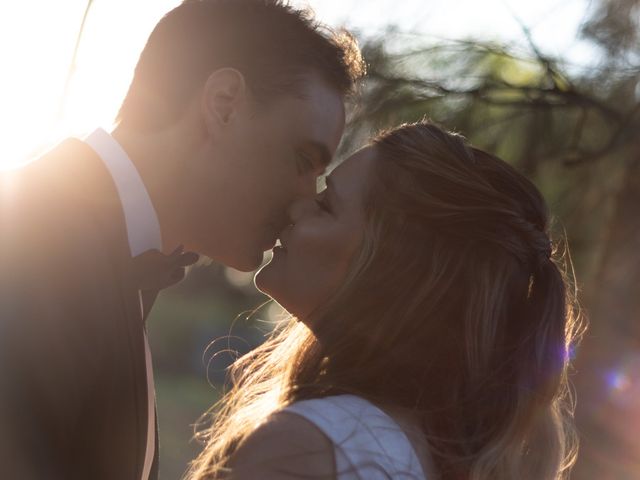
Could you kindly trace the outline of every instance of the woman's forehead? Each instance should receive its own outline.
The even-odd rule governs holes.
[[[355,153],[335,168],[331,174],[326,177],[327,190],[332,197],[342,206],[349,207],[358,207],[364,200],[365,192],[371,180],[374,157],[372,149],[368,147]]]

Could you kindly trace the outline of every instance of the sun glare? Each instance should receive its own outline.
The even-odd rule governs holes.
[[[4,2],[0,7],[0,54],[3,61],[3,74],[0,81],[0,130],[3,134],[0,149],[0,169],[10,169],[29,160],[67,136],[82,135],[101,125],[109,127],[128,85],[138,56],[150,31],[162,15],[178,4],[180,0],[112,0],[106,1],[66,0],[62,2],[39,0],[26,0],[18,2]],[[83,17],[91,2],[74,66],[73,55]]]
[[[83,135],[97,126],[110,127],[129,82],[135,63],[149,33],[163,14],[179,4],[181,0],[66,0],[62,3],[43,0],[23,0],[0,4],[0,53],[3,63],[3,74],[0,80],[0,128],[3,134],[0,149],[0,169],[11,168],[28,160],[66,136]],[[403,17],[387,19],[410,29],[416,27],[406,23],[415,16],[408,12],[421,12],[426,27],[432,35],[442,31],[453,32],[448,24],[452,22],[459,28],[452,35],[483,29],[483,22],[470,22],[469,16],[453,15],[445,2],[434,2],[426,6],[419,0],[406,1]],[[323,1],[294,0],[293,4],[306,4],[315,9],[320,19],[333,24],[345,24],[361,32],[371,28],[376,32],[380,22],[372,17],[379,8],[363,8],[369,3],[357,0]],[[523,0],[494,0],[494,11],[509,16],[507,5],[520,12]],[[77,54],[73,63],[75,46],[84,16],[89,7]],[[583,6],[584,0],[570,0],[571,7]],[[507,27],[510,19],[504,18],[498,22]],[[491,17],[491,28],[495,30],[496,18]],[[475,3],[465,0],[465,5],[470,9]],[[442,27],[436,31],[430,19]],[[543,5],[548,6],[554,0],[543,0]]]

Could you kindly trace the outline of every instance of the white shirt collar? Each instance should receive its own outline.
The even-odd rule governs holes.
[[[161,251],[161,233],[156,212],[143,182],[135,166],[119,143],[108,133],[103,128],[98,128],[84,140],[98,155],[102,160],[111,174],[115,184],[123,208],[130,250],[132,258],[150,249],[157,249]],[[145,330],[145,355],[147,390],[148,394],[147,405],[148,416],[147,421],[147,437],[144,462],[141,480],[149,480],[155,453],[155,394],[151,356]]]
[[[111,174],[113,179],[123,208],[130,250],[132,258],[150,249],[162,250],[161,232],[157,215],[145,186],[134,164],[119,143],[107,132],[99,127],[84,140],[98,155],[102,160]]]

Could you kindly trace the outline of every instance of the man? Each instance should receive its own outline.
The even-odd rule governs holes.
[[[111,134],[99,129],[83,141],[69,139],[37,161],[2,178],[0,213],[0,468],[2,479],[156,479],[159,458],[152,373],[144,321],[158,290],[181,279],[184,267],[198,258],[182,248],[202,253],[227,265],[246,271],[259,267],[264,251],[271,248],[286,222],[286,208],[294,199],[315,194],[316,179],[334,155],[345,125],[344,98],[363,69],[358,50],[349,36],[328,33],[308,16],[275,0],[188,0],[167,14],[155,27],[139,59],[131,86],[119,112],[117,126]]]

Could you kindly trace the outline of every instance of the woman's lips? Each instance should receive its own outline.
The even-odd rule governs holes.
[[[277,245],[281,246],[286,252],[288,240],[288,236],[292,227],[292,225],[290,225],[281,231],[278,240],[277,239],[276,245]]]

